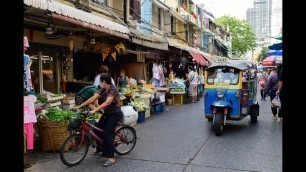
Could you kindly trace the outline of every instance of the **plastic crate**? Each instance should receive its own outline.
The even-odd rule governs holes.
[[[173,105],[182,105],[183,104],[183,100],[184,94],[172,94]]]

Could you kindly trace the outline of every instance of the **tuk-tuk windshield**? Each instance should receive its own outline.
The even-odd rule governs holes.
[[[220,68],[216,68],[208,69],[207,72],[207,83],[210,84],[223,83],[227,83],[231,85],[237,85],[238,83],[239,70],[237,69],[227,67],[224,67]]]

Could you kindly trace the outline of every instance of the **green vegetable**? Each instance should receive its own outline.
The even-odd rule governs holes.
[[[77,114],[76,112],[70,111],[66,111],[55,108],[50,108],[46,114],[51,122],[68,122],[71,117],[75,117]]]

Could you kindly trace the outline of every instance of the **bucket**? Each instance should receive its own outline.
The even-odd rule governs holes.
[[[164,110],[163,104],[161,103],[157,104],[156,103],[153,107],[154,111],[155,114],[159,114],[163,112]]]
[[[167,105],[172,105],[172,99],[167,99]]]
[[[141,123],[145,121],[145,112],[147,111],[140,111],[139,113],[138,111],[138,116],[137,123]]]

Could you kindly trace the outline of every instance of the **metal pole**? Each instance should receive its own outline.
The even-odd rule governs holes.
[[[39,69],[39,93],[41,94],[43,90],[43,76],[42,69],[43,71],[42,66],[42,53],[40,50],[38,53],[38,63],[39,67],[38,65]]]
[[[61,66],[60,61],[61,63],[61,57],[59,53],[57,53],[56,58],[54,58],[56,63],[55,65],[56,75],[55,79],[56,85],[56,89],[57,93],[60,93],[60,89],[61,73]]]

